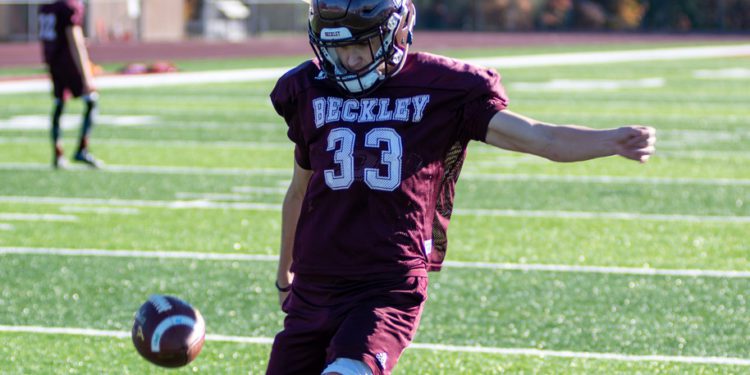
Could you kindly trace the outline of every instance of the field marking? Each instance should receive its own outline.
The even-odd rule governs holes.
[[[0,223],[0,230],[5,231],[13,231],[15,228],[12,224],[6,223]]]
[[[620,212],[553,211],[547,210],[480,209],[455,209],[454,215],[473,216],[543,218],[578,219],[642,220],[648,221],[691,222],[750,223],[750,216],[729,216],[666,214],[651,214]],[[72,205],[91,205],[162,208],[175,209],[215,209],[265,211],[281,211],[281,204],[246,202],[221,202],[202,200],[179,200],[175,201],[153,200],[139,200],[92,198],[43,197],[27,196],[0,196],[0,202],[9,203],[35,204]]]
[[[260,149],[288,150],[291,152],[294,148],[294,144],[290,142],[262,142],[220,141],[173,140],[149,140],[127,139],[96,139],[96,145],[112,145],[130,147],[178,147],[182,148],[209,147],[232,148],[238,148],[255,150]],[[46,144],[50,142],[46,138],[36,137],[0,137],[0,144]],[[49,130],[48,123],[44,129]]]
[[[282,176],[291,178],[292,171],[290,168],[280,169],[256,169],[234,168],[187,167],[173,166],[153,166],[131,165],[111,165],[107,164],[104,168],[97,172],[126,173],[159,174],[169,174],[182,175],[186,174],[240,176]],[[51,170],[50,164],[36,163],[0,163],[0,170]],[[75,171],[91,171],[90,168],[83,166],[69,166],[68,169]]]
[[[445,261],[445,268],[485,269],[496,270],[530,272],[588,273],[622,275],[695,277],[741,279],[750,278],[750,271],[723,270],[679,269],[668,269],[646,268],[593,266],[541,264],[476,262]],[[109,257],[118,258],[141,258],[231,261],[263,261],[274,262],[278,260],[278,255],[263,255],[174,251],[113,250],[97,249],[36,248],[28,247],[0,247],[0,254],[70,256]]]
[[[49,130],[50,124],[50,119],[49,115],[20,115],[11,117],[7,119],[0,119],[0,131],[7,130]],[[101,125],[119,127],[154,126],[158,124],[159,120],[157,117],[148,115],[127,115],[123,116],[117,115],[97,115],[96,120],[97,127]],[[60,125],[63,130],[69,130],[76,129],[80,126],[81,116],[77,114],[64,114],[60,120]]]
[[[184,72],[141,75],[123,75],[96,77],[95,80],[97,88],[102,89],[135,88],[146,88],[158,86],[171,86],[197,84],[251,82],[277,80],[292,67],[287,68],[267,68],[236,70],[210,71],[200,72]],[[47,92],[51,90],[51,84],[49,79],[30,79],[28,80],[0,82],[0,94],[32,93],[37,92]]]
[[[667,61],[693,59],[703,59],[723,57],[745,56],[750,55],[750,43],[741,45],[693,47],[684,47],[655,49],[597,52],[582,52],[504,57],[476,58],[463,60],[479,65],[499,67],[503,69],[541,67],[568,65],[585,65],[615,63],[655,61]]]
[[[710,80],[719,79],[750,79],[750,69],[742,68],[736,67],[738,68],[730,68],[714,70],[695,70],[693,73],[693,77],[699,79],[712,79]]]
[[[657,157],[662,158],[687,159],[715,159],[722,160],[745,159],[750,159],[750,152],[742,151],[725,151],[703,150],[682,150],[678,151],[664,150],[659,150],[656,154]]]
[[[187,192],[175,192],[175,198],[180,199],[196,200],[219,201],[245,201],[249,200],[253,198],[253,196],[249,194],[229,193],[209,193]]]
[[[511,90],[528,91],[547,91],[554,92],[558,91],[562,92],[577,91],[617,91],[623,89],[662,88],[666,83],[666,79],[659,77],[653,77],[634,80],[626,80],[580,79],[576,80],[572,79],[555,79],[544,82],[515,82],[510,84]]]
[[[21,196],[0,196],[0,202],[13,203],[68,205],[92,205],[111,206],[164,208],[173,209],[219,209],[242,210],[273,211],[281,211],[281,204],[256,203],[248,202],[226,203],[201,200],[193,200],[189,201],[185,200],[170,201],[156,200],[137,200],[94,198],[41,197]]]
[[[131,250],[81,249],[47,248],[11,247],[0,247],[0,254],[37,255],[72,256],[106,257],[121,258],[146,258],[169,259],[209,260],[226,261],[278,261],[278,255],[262,255],[219,253],[194,252],[178,251],[153,251]]]
[[[600,212],[566,211],[526,210],[500,209],[455,209],[453,213],[457,215],[472,216],[509,217],[544,218],[579,219],[595,219],[628,220],[663,221],[672,222],[697,222],[750,223],[750,216],[717,216],[707,215],[703,216],[697,215],[665,214],[650,214],[619,212]]]
[[[231,189],[233,193],[249,193],[272,194],[285,194],[288,189],[283,187],[275,188],[270,187],[250,186],[236,186]]]
[[[610,176],[604,175],[596,176],[530,174],[505,174],[466,172],[460,175],[460,180],[519,181],[549,181],[579,183],[578,182],[609,184],[652,184],[656,185],[683,184],[726,186],[736,185],[741,186],[750,185],[750,179],[710,178],[682,178],[648,177]],[[160,174],[184,175],[189,174],[206,175],[291,177],[291,169],[275,169],[271,168],[261,169],[237,168],[188,167],[172,166],[113,165],[107,165],[99,172],[124,173]],[[48,164],[37,163],[0,163],[0,170],[52,170]],[[81,171],[90,171],[90,168],[83,166],[70,166],[70,170]]]
[[[479,65],[498,67],[504,69],[575,65],[581,65],[669,60],[702,59],[750,55],[750,43],[740,45],[691,47],[597,52],[582,52],[532,55],[505,57],[475,58],[461,59],[464,61]],[[266,68],[194,72],[183,72],[159,74],[106,76],[96,78],[95,82],[98,89],[143,88],[158,86],[170,86],[191,84],[228,83],[271,81],[277,79],[293,67],[283,67],[281,68]],[[48,92],[52,89],[49,79],[31,79],[27,80],[0,82],[0,94]]]
[[[15,213],[0,213],[0,220],[7,221],[33,221],[56,222],[74,222],[79,220],[78,216],[70,215],[46,214]]]
[[[128,208],[102,207],[94,207],[72,206],[62,206],[59,208],[62,212],[79,213],[111,214],[126,215],[140,215],[140,210],[132,208]]]
[[[444,261],[444,267],[450,268],[488,269],[495,270],[528,272],[532,271],[541,272],[584,273],[651,276],[705,277],[716,278],[750,278],[750,271],[737,271],[686,269],[667,269],[645,268],[619,267],[591,266],[558,265],[550,264],[528,264],[506,263],[468,262]]]
[[[584,175],[557,175],[535,174],[501,174],[479,173],[461,173],[460,180],[503,181],[546,181],[580,183],[619,184],[630,184],[669,185],[678,184],[697,185],[728,186],[737,185],[742,186],[746,186],[750,185],[750,179],[707,178],[679,178],[645,177],[613,176],[602,175],[598,176]]]
[[[615,361],[628,362],[662,362],[696,364],[746,366],[750,366],[750,359],[730,357],[671,356],[667,355],[639,355],[615,353],[582,352],[568,351],[546,350],[527,348],[510,348],[437,344],[425,343],[412,343],[407,349],[439,351],[443,352],[476,353],[492,354],[512,356],[550,357]],[[0,332],[11,333],[23,333],[57,335],[67,335],[101,337],[108,337],[122,339],[130,338],[131,333],[126,331],[120,331],[79,328],[29,326],[16,326],[0,325]],[[273,343],[273,337],[253,337],[210,334],[206,334],[207,341],[268,345]]]

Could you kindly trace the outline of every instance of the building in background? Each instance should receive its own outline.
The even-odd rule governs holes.
[[[750,32],[750,0],[413,0],[417,8],[417,27],[421,29],[479,31],[528,31],[532,30],[575,31],[604,30],[653,31]],[[182,40],[192,38],[239,41],[248,37],[265,33],[286,32],[305,32],[307,25],[308,5],[301,0],[85,0],[88,15],[85,21],[85,29],[88,39],[97,42],[141,41],[146,42]],[[44,0],[0,0],[0,41],[35,41],[37,36],[36,7]]]
[[[85,0],[87,15],[84,28],[88,39],[97,42],[121,42],[140,41],[145,42],[168,41],[177,41],[189,38],[202,38],[210,40],[226,40],[239,41],[250,35],[255,35],[266,32],[304,31],[307,26],[307,17],[308,5],[300,0]],[[37,39],[37,9],[39,4],[49,2],[37,0],[0,0],[0,41],[33,41]]]

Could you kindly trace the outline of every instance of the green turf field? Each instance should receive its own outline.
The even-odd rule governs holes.
[[[731,58],[506,69],[500,68],[514,111],[547,121],[605,127],[641,123],[658,128],[658,154],[645,166],[618,158],[565,165],[472,143],[458,188],[447,264],[443,272],[431,275],[430,295],[414,346],[406,351],[394,374],[599,373],[750,373],[750,167],[750,77],[702,79],[695,72],[750,71],[750,56]],[[102,90],[99,122],[93,134],[92,151],[107,163],[107,169],[52,171],[47,125],[51,102],[48,94],[0,95],[0,374],[142,374],[146,373],[263,374],[271,340],[284,319],[276,304],[275,275],[282,198],[291,174],[293,148],[267,97],[274,82],[262,82]],[[135,310],[152,293],[175,294],[202,310],[210,337],[198,359],[183,370],[163,371],[140,359],[127,336]],[[257,61],[182,63],[192,71],[290,65],[289,59]],[[609,80],[625,88],[527,89],[558,78],[576,83]],[[67,107],[66,149],[73,152],[82,105],[74,101]],[[530,54],[567,52],[564,47],[523,49]],[[447,53],[476,58],[478,50]],[[644,80],[659,84],[643,87],[627,85]],[[175,252],[188,252],[177,258],[165,257]]]

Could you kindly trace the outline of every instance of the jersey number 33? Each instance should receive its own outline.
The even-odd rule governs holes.
[[[381,153],[379,163],[387,168],[383,176],[380,168],[364,168],[364,181],[370,189],[381,191],[393,191],[401,185],[401,173],[403,149],[401,136],[392,128],[374,128],[367,133],[364,138],[364,147],[378,149],[385,147]],[[333,160],[338,166],[338,172],[333,169],[324,169],[325,182],[332,190],[340,190],[347,189],[351,186],[355,179],[354,149],[357,140],[354,132],[347,128],[335,128],[329,133],[327,141],[327,151],[333,151]]]

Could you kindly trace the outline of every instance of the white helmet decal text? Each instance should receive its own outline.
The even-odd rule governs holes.
[[[320,39],[324,41],[333,41],[344,40],[352,38],[353,36],[351,32],[348,28],[344,27],[337,28],[323,28],[321,31]]]

